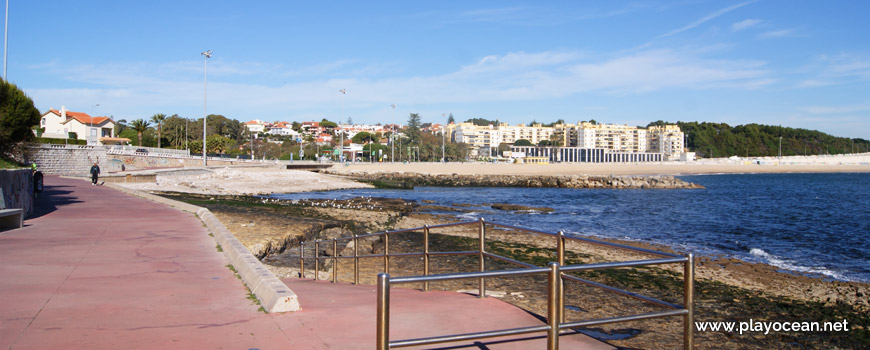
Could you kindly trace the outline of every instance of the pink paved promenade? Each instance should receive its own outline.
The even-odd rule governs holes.
[[[248,299],[245,287],[227,268],[226,258],[215,249],[215,242],[195,215],[104,187],[92,186],[87,181],[47,176],[45,191],[38,200],[37,214],[26,220],[24,229],[0,231],[0,349],[374,349],[375,315],[375,287],[300,280],[285,281],[299,296],[303,312],[265,315]],[[481,299],[451,292],[425,292],[395,288],[392,292],[392,338],[402,339],[541,324],[536,318],[494,298]],[[481,340],[479,344],[455,343],[442,345],[481,349],[544,349],[544,338],[519,341]],[[613,349],[580,334],[561,337],[562,349]]]

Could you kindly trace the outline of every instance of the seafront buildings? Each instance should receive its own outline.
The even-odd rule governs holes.
[[[674,160],[680,158],[685,151],[685,139],[684,134],[677,125],[652,126],[648,128],[614,124],[600,124],[588,122],[579,122],[575,124],[555,124],[551,126],[536,124],[527,126],[523,124],[511,125],[504,123],[482,126],[466,122],[447,126],[447,131],[453,142],[462,142],[470,145],[472,154],[478,156],[495,156],[499,147],[503,148],[509,147],[513,158],[543,158],[547,161],[572,162],[632,162]],[[514,145],[520,140],[528,140],[531,146]]]
[[[593,122],[563,123],[546,126],[537,123],[533,125],[500,123],[496,125],[476,125],[470,122],[443,125],[436,124],[422,128],[422,132],[447,135],[447,142],[464,143],[469,147],[470,158],[512,158],[526,162],[653,162],[691,158],[685,148],[685,135],[677,125],[657,125],[646,128],[619,124],[600,124]],[[289,122],[265,123],[257,119],[244,124],[253,131],[264,130],[265,134],[298,137],[308,135],[323,144],[328,132],[332,133],[334,142],[343,139],[347,142],[357,133],[366,132],[373,134],[401,133],[402,127],[398,125],[339,124],[328,130],[316,122],[300,122],[298,132],[293,130]],[[522,139],[529,142],[517,145]],[[382,142],[390,142],[385,137]]]

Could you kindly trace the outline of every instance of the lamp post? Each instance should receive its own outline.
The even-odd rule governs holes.
[[[200,54],[204,56],[204,106],[203,129],[203,149],[202,147],[203,155],[203,167],[207,166],[206,140],[207,134],[207,61],[212,55],[212,50],[208,50]]]
[[[780,136],[779,139],[779,157],[781,160],[782,156],[782,136]]]
[[[338,91],[342,93],[341,108],[341,115],[339,118],[339,123],[342,121],[340,120],[344,118],[344,99],[347,92],[346,88],[343,88]],[[344,133],[342,130],[340,138],[340,152],[339,163],[343,162],[343,156],[344,158],[343,149],[344,145],[343,141]]]
[[[96,117],[97,109],[100,105],[101,104],[95,104],[94,109],[94,116],[91,116],[90,120],[89,121],[89,126],[90,130],[88,131],[90,135],[88,138],[90,142],[91,136],[93,137],[93,144],[97,146],[97,141],[98,135],[97,131],[94,128],[94,120],[92,120]]]
[[[446,159],[445,156],[445,127],[446,126],[442,125],[442,150],[442,155],[441,162],[444,163]],[[442,113],[442,117],[446,117],[446,113]]]
[[[395,132],[391,132],[391,163],[394,163],[394,152],[395,144],[394,146],[395,140]],[[394,115],[395,115],[396,104],[392,104],[391,107],[392,111],[392,120],[395,121]],[[401,152],[401,147],[400,150]]]
[[[8,37],[8,22],[9,4],[9,0],[6,1],[5,16],[4,42],[4,54],[3,73],[3,77],[8,83],[7,68],[7,59]]]

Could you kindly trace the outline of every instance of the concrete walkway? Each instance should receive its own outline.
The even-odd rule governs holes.
[[[298,295],[304,311],[284,314],[264,314],[247,298],[247,289],[226,266],[227,262],[197,216],[84,181],[50,176],[45,179],[45,191],[37,201],[37,214],[26,220],[24,228],[0,232],[0,349],[374,349],[375,317],[375,287],[300,280],[285,281]],[[396,288],[392,292],[392,338],[401,339],[541,324],[537,319],[512,306],[493,298],[482,299],[451,292],[425,292]],[[522,341],[485,340],[480,343],[452,343],[443,346],[494,349],[545,349],[543,338]],[[582,335],[562,336],[563,349],[613,349]]]

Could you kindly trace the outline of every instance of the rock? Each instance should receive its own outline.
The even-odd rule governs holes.
[[[500,210],[511,211],[530,211],[547,212],[551,212],[556,211],[552,208],[546,207],[535,207],[520,205],[501,203],[495,203],[491,205],[491,208]]]

